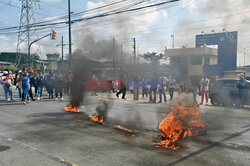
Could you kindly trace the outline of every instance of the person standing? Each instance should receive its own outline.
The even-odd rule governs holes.
[[[37,83],[38,79],[38,74],[36,71],[33,77],[33,85],[35,89],[35,97],[37,97],[38,89],[38,81]]]
[[[47,79],[47,90],[49,95],[49,99],[53,99],[53,95],[54,89],[55,78],[53,73],[54,72],[50,71],[48,76]]]
[[[141,83],[142,87],[142,98],[144,98],[144,95],[147,99],[148,95],[148,86],[147,88],[148,79],[143,79]]]
[[[65,94],[68,95],[69,95],[70,91],[71,93],[71,88],[73,80],[73,75],[71,69],[66,76],[65,83]]]
[[[166,86],[168,81],[166,77],[162,77],[159,79],[159,83],[158,87],[159,91],[159,95],[160,101],[157,103],[162,103],[162,96],[163,94],[165,104],[167,102],[166,93]]]
[[[30,83],[30,87],[28,92],[30,97],[32,100],[32,101],[36,101],[35,100],[33,96],[32,88],[34,81],[34,69],[31,67],[30,66],[28,73],[28,74],[30,78],[29,83]]]
[[[37,78],[37,86],[38,96],[38,100],[42,99],[43,94],[44,80],[44,76],[42,72],[40,72]]]
[[[204,96],[206,100],[206,105],[208,105],[208,98],[209,84],[209,80],[206,76],[202,76],[204,77],[202,78],[200,83],[201,87],[200,85],[201,89],[201,101],[200,105],[202,105],[204,100]]]
[[[30,77],[26,69],[23,73],[22,78],[22,85],[23,93],[24,99],[23,97],[24,103],[25,104],[27,104],[27,102],[30,102],[29,97],[29,93],[28,95],[30,88]]]
[[[60,99],[63,100],[64,100],[63,97],[63,74],[60,72],[58,72],[55,76],[55,96],[56,96],[55,100],[58,100],[58,94],[60,94]]]
[[[248,93],[246,88],[247,82],[245,78],[243,73],[241,73],[240,75],[239,73],[240,80],[237,84],[238,92],[238,98],[237,107],[241,107],[243,108],[246,102],[247,97],[247,93]]]
[[[154,103],[156,103],[156,97],[157,87],[158,83],[157,85],[158,80],[156,79],[151,79],[150,82],[149,98],[149,102]],[[154,94],[154,96],[151,95]]]
[[[13,80],[13,79],[7,71],[4,71],[4,73],[2,77],[2,81],[5,97],[7,102],[10,102],[8,101],[13,100],[12,91],[10,88],[11,87],[11,83]],[[9,94],[9,98],[8,96]]]
[[[169,89],[170,101],[174,100],[173,99],[175,89],[176,83],[175,79],[171,77],[170,76],[169,83]]]
[[[190,86],[190,90],[192,91],[193,97],[193,103],[198,106],[197,96],[198,92],[198,88],[197,87],[193,82]]]
[[[22,98],[22,72],[23,71],[19,70],[16,80],[16,86],[17,84],[16,88],[18,89],[19,97],[21,100]]]

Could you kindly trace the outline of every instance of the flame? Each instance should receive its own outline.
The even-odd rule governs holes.
[[[135,130],[129,129],[123,127],[119,125],[116,127],[118,128],[125,131],[129,133],[137,133],[139,131]]]
[[[97,113],[96,115],[89,115],[90,119],[91,117],[93,121],[101,124],[104,125],[103,118],[104,117],[99,117]]]
[[[200,111],[199,107],[195,104],[194,104],[190,107],[185,106],[180,103],[176,103],[171,109],[171,111],[167,116],[159,125],[159,130],[161,130],[162,140],[155,144],[159,147],[161,147],[175,149],[181,148],[175,144],[179,141],[179,140],[189,136],[197,136],[201,130],[205,130],[206,126],[207,126],[201,118]]]
[[[76,106],[72,104],[73,105],[69,105],[63,109],[65,109],[65,111],[70,112],[78,113],[81,111],[76,107],[78,106]]]

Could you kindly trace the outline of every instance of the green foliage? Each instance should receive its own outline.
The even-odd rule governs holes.
[[[15,63],[16,61],[16,57],[18,54],[19,53],[9,52],[2,52],[0,55],[0,61],[9,62]],[[25,60],[27,56],[27,54],[25,54],[21,53],[22,57],[20,61],[20,64],[25,64],[26,62],[26,60]],[[31,54],[32,59],[36,60],[40,60],[40,57],[36,54]]]
[[[163,59],[164,59],[164,55],[162,54],[158,54],[155,52],[148,52],[140,56],[142,57],[146,60],[152,62],[158,62]]]
[[[15,63],[16,55],[15,53],[1,53],[0,56],[0,61],[9,62]]]
[[[0,68],[0,71],[8,71],[9,70],[13,72],[20,70],[22,69],[18,68]]]

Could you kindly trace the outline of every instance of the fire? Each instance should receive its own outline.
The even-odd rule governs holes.
[[[63,109],[65,109],[65,111],[70,112],[78,113],[81,111],[76,107],[78,106],[76,106],[72,104],[73,105],[69,105]]]
[[[129,133],[133,133],[134,134],[138,132],[137,130],[128,129],[123,127],[119,125],[116,127],[118,128],[125,131]]]
[[[96,115],[89,115],[90,119],[91,117],[93,121],[101,124],[104,125],[103,118],[104,117],[99,117],[97,113]]]
[[[161,147],[175,149],[181,148],[175,144],[182,139],[189,136],[197,136],[201,130],[205,130],[207,125],[204,122],[201,118],[200,111],[199,107],[194,104],[190,107],[185,106],[180,103],[176,103],[171,109],[171,111],[167,116],[159,125],[159,130],[161,130],[162,140],[155,144],[159,147]]]

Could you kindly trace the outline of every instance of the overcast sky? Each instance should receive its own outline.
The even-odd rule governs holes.
[[[200,34],[202,30],[206,33],[212,33],[210,31],[221,32],[224,27],[228,31],[239,31],[238,54],[238,65],[243,65],[243,53],[246,49],[246,64],[250,66],[250,47],[249,42],[250,33],[249,29],[250,19],[250,0],[181,0],[181,2],[171,4],[158,7],[150,8],[146,10],[106,17],[73,24],[72,31],[73,50],[81,48],[85,41],[84,37],[88,34],[94,35],[95,40],[109,40],[115,38],[116,42],[123,45],[128,52],[132,52],[132,37],[136,37],[138,44],[138,52],[141,53],[148,51],[153,51],[163,53],[165,47],[172,48],[172,40],[171,35],[174,34],[175,38],[175,47],[180,47],[185,46],[190,47],[194,47],[195,43],[195,35]],[[54,19],[67,15],[67,0],[41,0],[40,4],[36,8],[36,22]],[[21,9],[21,3],[17,0],[0,0],[0,28],[15,26],[19,25]],[[47,38],[40,42],[42,49],[44,53],[61,53],[61,48],[55,46],[61,42],[61,37],[63,34],[66,43],[68,43],[67,27],[61,28],[50,26],[57,31],[57,39],[53,41]],[[119,1],[120,0],[71,0],[71,10],[75,13],[94,8]],[[12,33],[8,35],[2,34],[0,33],[0,52],[4,52],[8,51],[12,52],[16,51],[17,33]],[[127,0],[122,3],[83,14],[74,18],[83,18],[107,11],[117,8],[127,7],[128,5],[132,5],[142,0]],[[50,32],[50,28],[46,30],[38,31],[38,35],[42,36]],[[156,1],[150,0],[140,5],[145,5],[165,1],[159,0]],[[59,19],[55,21],[65,21],[65,19]],[[67,47],[65,47],[65,53],[68,52]]]

